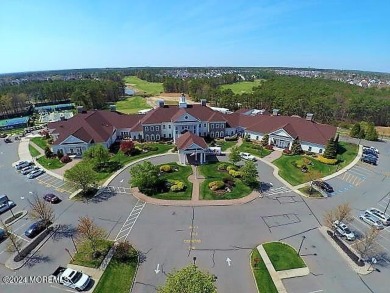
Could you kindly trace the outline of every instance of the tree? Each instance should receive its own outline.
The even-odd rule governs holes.
[[[47,223],[51,223],[53,222],[55,217],[53,208],[44,200],[40,198],[36,195],[34,195],[33,202],[29,201],[30,206],[29,215],[34,219],[42,220]]]
[[[258,178],[257,180],[258,172],[255,163],[252,161],[246,161],[244,165],[241,169],[242,177],[242,181],[247,185],[254,188],[258,186]]]
[[[313,169],[312,168],[306,172],[304,176],[305,177],[305,181],[309,182],[310,180],[310,184],[308,192],[310,196],[314,190],[313,185],[313,181],[322,177],[322,174],[319,170]]]
[[[157,190],[161,183],[159,176],[159,169],[150,162],[146,161],[136,165],[130,169],[131,179],[130,184],[139,188],[140,191],[148,195],[154,194]]]
[[[355,123],[351,129],[350,134],[351,137],[357,138],[359,137],[360,129],[361,131],[360,123]]]
[[[365,133],[365,139],[371,141],[377,141],[378,139],[378,134],[374,126],[374,124],[370,123],[367,127]]]
[[[302,150],[300,142],[298,138],[295,138],[293,142],[291,148],[291,154],[296,155],[298,155],[302,153]]]
[[[232,147],[229,155],[229,161],[234,165],[241,160],[240,152],[239,151],[238,147]]]
[[[20,254],[20,250],[23,244],[21,239],[16,235],[12,232],[11,228],[5,224],[1,219],[0,222],[1,227],[4,231],[7,236],[7,238],[9,241],[7,244],[6,251],[10,253],[16,252],[19,254]]]
[[[157,291],[159,293],[170,293],[175,292],[190,293],[215,293],[217,292],[215,284],[215,277],[209,273],[199,270],[197,266],[192,264],[172,273],[169,273],[164,286],[158,288]]]
[[[261,145],[263,146],[267,146],[268,144],[269,139],[269,135],[267,134],[265,134],[262,139],[261,141]]]
[[[128,241],[122,241],[115,245],[115,249],[114,258],[118,259],[119,261],[124,262],[130,260],[134,260],[138,257],[138,253],[132,246]]]
[[[46,159],[47,158],[51,158],[53,156],[53,152],[51,150],[49,146],[46,146],[44,151]]]
[[[118,149],[124,153],[124,154],[129,155],[134,148],[134,142],[131,140],[124,140],[120,143],[120,148]]]
[[[325,225],[326,226],[334,231],[334,222],[337,220],[341,222],[348,223],[353,221],[352,209],[349,204],[350,203],[345,203],[338,205],[336,208],[325,213],[324,217],[324,221]]]
[[[359,139],[364,139],[365,137],[365,129],[362,127],[361,126],[358,136]]]
[[[64,177],[69,180],[73,182],[81,189],[84,194],[92,187],[96,184],[97,178],[97,173],[93,170],[91,165],[85,162],[84,162],[76,164],[73,168],[65,171]]]
[[[95,257],[97,257],[97,243],[99,240],[103,240],[107,235],[106,231],[102,228],[96,225],[92,219],[87,216],[85,217],[80,217],[78,223],[79,221],[77,228],[77,236],[79,241],[84,242],[86,241],[91,246],[94,258]]]
[[[83,157],[88,160],[92,160],[94,164],[95,165],[102,164],[106,163],[109,159],[110,157],[109,152],[107,148],[101,144],[92,145],[89,149],[84,152]]]
[[[324,152],[323,157],[330,159],[335,159],[337,155],[337,147],[335,142],[333,138],[331,138],[329,139]]]
[[[377,241],[378,235],[379,237],[379,232],[376,228],[372,227],[369,231],[365,232],[362,238],[356,243],[354,247],[355,249],[359,254],[361,260],[365,260],[370,259],[376,255],[380,250],[379,245]]]

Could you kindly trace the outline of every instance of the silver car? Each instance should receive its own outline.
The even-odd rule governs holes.
[[[39,176],[45,172],[45,171],[41,169],[36,169],[38,170],[35,170],[28,174],[27,177],[29,179],[33,179]]]
[[[383,224],[387,226],[390,225],[390,216],[379,210],[375,208],[371,208],[366,210],[367,213],[371,214],[380,220]]]
[[[359,218],[368,224],[376,228],[377,229],[384,229],[384,227],[382,223],[378,218],[367,212],[365,212],[359,216]]]
[[[333,225],[336,231],[340,236],[344,237],[348,240],[352,241],[356,238],[354,233],[349,229],[347,225],[337,220],[333,223]]]

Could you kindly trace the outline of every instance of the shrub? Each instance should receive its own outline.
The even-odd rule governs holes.
[[[226,169],[229,173],[232,169],[233,170],[237,171],[238,170],[236,166],[230,165],[229,166],[228,165]]]
[[[131,153],[131,152],[134,148],[134,142],[131,140],[123,140],[120,144],[119,150],[123,152],[123,153],[127,155]]]
[[[224,163],[220,163],[218,166],[218,170],[226,170],[228,166],[228,164]]]
[[[115,249],[114,258],[123,262],[129,260],[136,260],[138,256],[138,254],[136,250],[132,247],[128,241],[123,241],[125,242],[119,242],[115,247]]]
[[[47,146],[44,151],[45,152],[45,156],[46,158],[50,158],[54,155],[53,154],[51,150],[50,147]]]
[[[186,189],[186,185],[182,181],[178,180],[169,180],[169,183],[173,184],[170,187],[170,191],[177,192],[182,191]]]
[[[225,175],[222,180],[223,180],[223,182],[227,185],[232,185],[234,184],[234,180],[232,176],[230,175]]]
[[[160,172],[163,172],[168,173],[172,171],[172,167],[169,165],[164,165],[160,166]]]
[[[65,164],[71,162],[72,161],[70,157],[67,155],[63,155],[60,160],[61,162]]]
[[[273,146],[272,145],[268,145],[264,147],[268,150],[274,151],[273,150]]]
[[[50,144],[53,144],[54,140],[54,139],[50,137],[48,140],[49,145]]]
[[[338,160],[336,159],[329,159],[322,156],[318,156],[317,159],[319,161],[322,163],[329,165],[333,165],[337,164]]]
[[[139,155],[142,151],[143,150],[138,147],[136,147],[132,149],[129,154],[132,156]]]
[[[287,155],[291,155],[291,151],[290,150],[286,148],[286,149],[283,150],[283,154]]]
[[[242,177],[242,173],[239,171],[237,171],[232,169],[230,170],[229,171],[229,175],[230,175],[235,178]]]
[[[263,146],[262,145],[253,143],[250,147],[253,149],[259,150],[263,149]]]
[[[58,159],[60,159],[61,161],[61,159],[64,155],[62,151],[61,150],[57,150],[57,155]]]
[[[209,188],[213,191],[221,189],[225,187],[225,183],[222,181],[214,181],[210,182],[208,186],[209,186]]]
[[[237,141],[238,139],[238,137],[236,133],[235,135],[228,137],[230,136],[225,137],[224,140],[227,141]]]
[[[176,152],[178,150],[176,145],[175,147],[174,145],[173,152]]]

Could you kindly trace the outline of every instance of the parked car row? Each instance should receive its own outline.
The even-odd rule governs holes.
[[[16,170],[20,171],[21,174],[26,175],[28,179],[32,179],[37,177],[41,175],[46,172],[44,170],[36,166],[35,165],[33,162],[29,161],[19,161],[15,166]]]
[[[390,226],[390,216],[376,208],[370,208],[366,210],[365,211],[365,212],[360,215],[359,218],[368,224],[376,228],[377,229],[383,229],[385,225],[386,226]]]
[[[377,165],[378,158],[379,156],[379,152],[376,148],[369,146],[363,146],[363,152],[362,156],[360,160],[363,162],[374,165]]]

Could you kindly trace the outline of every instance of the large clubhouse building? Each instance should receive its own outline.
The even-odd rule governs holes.
[[[181,95],[178,105],[165,105],[163,101],[159,101],[157,107],[144,114],[125,114],[116,112],[114,108],[107,110],[84,111],[79,108],[79,113],[68,120],[54,122],[47,124],[55,141],[51,147],[55,153],[59,150],[65,154],[80,155],[93,144],[99,143],[109,147],[117,140],[130,139],[138,141],[151,141],[172,140],[177,144],[189,146],[193,142],[204,145],[197,137],[223,138],[227,136],[240,135],[247,135],[253,140],[261,140],[267,133],[269,136],[268,143],[278,148],[290,149],[294,139],[299,139],[303,150],[322,154],[328,140],[336,135],[336,127],[329,125],[316,123],[313,119],[313,115],[309,114],[304,118],[296,116],[287,116],[279,115],[275,109],[272,114],[263,110],[243,109],[230,114],[225,114],[214,110],[206,105],[206,101],[202,100],[200,104],[187,104],[185,96]],[[184,137],[180,142],[180,137],[187,132],[192,134],[183,142]]]

